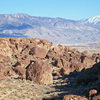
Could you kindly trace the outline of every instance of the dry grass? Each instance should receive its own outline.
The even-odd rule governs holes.
[[[55,91],[55,88],[51,85],[38,85],[31,81],[25,80],[20,80],[12,78],[9,77],[7,80],[1,80],[0,83],[0,100],[40,100],[40,99],[45,97],[45,98],[50,96],[51,95],[53,94],[45,94],[48,92]]]

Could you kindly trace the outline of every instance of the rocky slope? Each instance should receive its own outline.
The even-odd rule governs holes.
[[[100,38],[99,40],[100,34],[100,16],[96,16],[85,20],[81,20],[77,21],[71,20],[60,18],[56,18],[42,17],[38,17],[30,16],[26,14],[1,14],[0,17],[0,37],[15,37],[34,38],[38,38],[47,39],[53,42],[54,43],[58,44],[75,43],[85,43],[90,42],[88,43],[95,42],[100,42]]]
[[[100,54],[94,54],[91,56],[89,56],[87,51],[82,52],[82,53],[78,51],[75,49],[71,49],[70,47],[61,45],[55,45],[47,40],[39,39],[31,39],[11,38],[0,38],[0,86],[1,84],[0,93],[0,97],[5,100],[12,100],[16,99],[27,100],[70,100],[70,98],[74,98],[72,100],[76,99],[77,100],[87,100],[87,99],[91,100],[91,98],[99,98],[99,94],[97,97],[96,95],[100,92],[99,88],[100,72]],[[94,99],[92,100],[96,100],[98,99]]]

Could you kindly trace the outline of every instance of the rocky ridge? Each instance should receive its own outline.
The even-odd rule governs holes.
[[[24,78],[23,82],[26,81],[33,82],[39,86],[50,86],[51,88],[48,92],[49,96],[40,96],[41,99],[45,100],[70,100],[70,98],[74,98],[72,100],[77,97],[77,100],[81,100],[82,98],[85,100],[92,98],[99,98],[95,96],[98,92],[99,95],[99,84],[100,77],[99,70],[100,54],[94,54],[91,56],[89,56],[87,51],[81,52],[80,52],[75,49],[71,49],[70,47],[61,45],[55,45],[48,41],[49,40],[37,39],[30,39],[12,38],[0,38],[0,80],[5,81],[3,80],[8,80],[8,78],[10,78],[10,82],[14,81],[18,81],[16,75],[22,76]],[[96,94],[90,95],[89,96],[89,92],[91,94],[92,89],[95,89],[97,92]],[[53,94],[51,93],[52,88],[54,91]],[[54,93],[56,94],[54,97]],[[66,95],[68,96],[63,96]]]

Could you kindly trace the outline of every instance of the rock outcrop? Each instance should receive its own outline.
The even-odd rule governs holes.
[[[1,38],[0,41],[0,80],[4,80],[9,76],[16,75],[24,76],[24,79],[30,80],[38,84],[55,84],[59,85],[54,87],[57,88],[62,88],[58,86],[61,85],[65,82],[69,82],[66,84],[70,87],[73,80],[73,76],[76,75],[75,78],[75,83],[72,87],[76,86],[75,88],[79,86],[83,86],[83,88],[81,88],[85,91],[84,87],[87,86],[91,86],[86,88],[88,92],[88,96],[86,97],[89,97],[94,100],[95,100],[100,97],[98,94],[99,93],[100,95],[100,86],[97,84],[100,84],[100,54],[94,54],[91,56],[89,56],[87,51],[82,52],[82,53],[78,51],[75,49],[71,49],[70,47],[61,45],[55,45],[50,42],[46,40],[40,39],[28,39],[14,38],[8,39],[10,38]],[[85,95],[85,93],[81,94],[83,96],[72,94],[67,95],[63,97],[63,100],[86,100],[88,99],[84,97]],[[53,79],[57,79],[55,78],[60,78],[57,80],[61,80],[58,82],[62,82],[60,84],[56,83],[57,82]],[[69,78],[72,78],[68,80],[69,76],[72,76]],[[63,78],[68,77],[66,80]]]
[[[0,41],[0,63],[5,64],[10,67],[10,69],[16,72],[16,74],[20,74],[18,73],[24,74],[24,77],[26,73],[25,72],[26,69],[25,69],[30,63],[30,61],[35,59],[36,61],[39,57],[41,59],[46,57],[46,55],[49,49],[51,48],[52,44],[52,43],[46,40],[40,39],[29,39],[13,38],[1,38]],[[31,55],[30,53],[31,51]],[[19,62],[19,66],[18,64]]]
[[[31,62],[27,67],[26,72],[26,79],[33,81],[39,84],[49,84],[53,83],[52,70],[52,68],[47,62],[43,61],[33,61],[35,62]]]
[[[95,54],[91,57],[89,56],[87,52],[80,53],[80,52],[75,49],[71,49],[70,47],[61,45],[54,45],[50,42],[48,40],[38,39],[28,39],[14,38],[8,39],[10,38],[1,38],[0,41],[0,62],[9,64],[11,67],[15,66],[17,62],[19,62],[21,67],[24,69],[31,63],[29,62],[33,60],[35,61],[39,59],[42,60],[48,60],[49,62],[53,62],[52,65],[57,67],[60,68],[61,68],[59,73],[62,75],[69,74],[74,71],[79,71],[79,72],[84,68],[89,68],[95,63],[99,61],[97,61],[99,58],[99,54]]]

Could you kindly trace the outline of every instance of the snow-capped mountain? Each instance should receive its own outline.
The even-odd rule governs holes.
[[[100,15],[99,15],[92,17],[88,19],[88,22],[91,23],[96,24],[100,23]]]
[[[66,19],[60,18],[41,17],[29,16],[31,15],[23,14],[1,14],[0,17],[0,37],[18,37],[35,38],[40,38],[47,39],[53,42],[58,44],[59,43],[63,44],[70,43],[77,43],[94,42],[100,42],[100,17],[99,15],[85,20],[80,20],[78,21]]]

